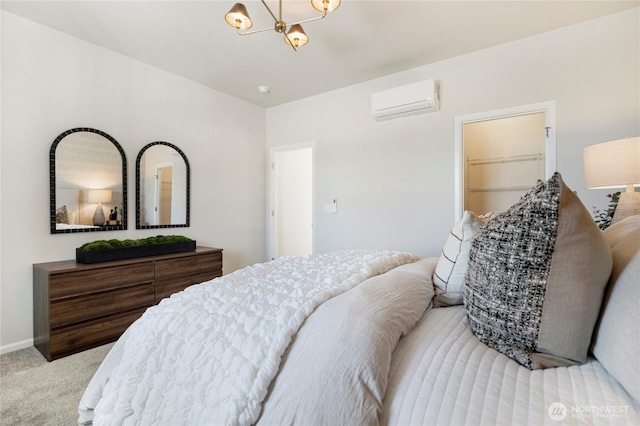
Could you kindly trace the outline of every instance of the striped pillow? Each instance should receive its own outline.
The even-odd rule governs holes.
[[[465,283],[465,275],[467,271],[470,247],[473,235],[478,228],[484,224],[485,220],[470,211],[465,211],[462,218],[452,229],[442,251],[434,273],[433,279],[435,286],[436,295],[434,299],[434,307],[459,305],[463,303],[463,291]]]

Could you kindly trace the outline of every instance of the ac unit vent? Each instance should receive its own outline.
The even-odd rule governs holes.
[[[386,90],[372,94],[371,99],[371,107],[372,115],[378,120],[385,120],[423,113],[438,111],[440,106],[439,99],[439,85],[435,80],[431,79]]]

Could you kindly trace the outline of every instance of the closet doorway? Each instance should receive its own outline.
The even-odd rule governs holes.
[[[456,117],[456,220],[460,218],[464,210],[469,210],[479,214],[494,211],[500,212],[506,210],[534,185],[538,179],[547,179],[555,170],[555,102],[546,102],[541,104],[528,105],[501,110]]]
[[[272,148],[270,152],[270,179],[269,238],[269,258],[273,259],[283,256],[305,256],[312,253],[313,241],[313,159],[314,147],[312,143]]]

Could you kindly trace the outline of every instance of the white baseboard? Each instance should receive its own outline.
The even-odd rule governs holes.
[[[22,341],[6,345],[0,346],[0,355],[16,351],[30,347],[34,345],[34,343],[33,339],[28,339]]]

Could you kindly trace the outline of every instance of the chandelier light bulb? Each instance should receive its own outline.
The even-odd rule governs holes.
[[[340,6],[341,2],[341,0],[311,0],[311,3],[313,7],[317,10],[321,12],[325,11],[330,12],[336,9]]]

